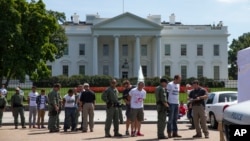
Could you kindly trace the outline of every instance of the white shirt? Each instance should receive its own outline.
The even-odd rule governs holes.
[[[4,88],[1,88],[0,90],[3,96],[6,97],[8,91]]]
[[[41,101],[40,105],[40,109],[45,109],[45,95],[41,95],[40,103]]]
[[[180,86],[179,84],[175,84],[172,80],[172,82],[169,82],[167,86],[167,90],[169,94],[168,95],[168,102],[171,104],[179,104],[179,96]]]
[[[76,107],[76,101],[74,93],[72,96],[69,96],[68,94],[64,96],[65,102],[65,107],[69,107],[68,108],[72,107]]]
[[[142,108],[144,107],[144,103],[143,102],[146,97],[146,92],[143,88],[140,92],[137,88],[133,88],[133,89],[129,91],[129,95],[131,96],[131,100],[130,102],[131,108],[137,109]]]
[[[30,92],[28,96],[29,96],[29,106],[37,106],[36,99],[38,95],[38,93],[36,92]]]

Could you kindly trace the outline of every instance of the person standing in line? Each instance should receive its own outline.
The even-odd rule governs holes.
[[[40,94],[41,95],[37,96],[36,103],[37,103],[38,115],[37,124],[39,129],[42,128],[46,128],[44,125],[44,120],[46,105],[48,102],[48,98],[45,94],[45,90],[43,89],[42,89]]]
[[[141,123],[144,119],[144,100],[146,97],[146,91],[142,88],[144,88],[144,82],[138,82],[138,83],[137,87],[128,92],[130,97],[131,97],[130,101],[131,111],[131,123],[132,131],[131,135],[132,137],[139,136],[144,136],[141,132]],[[136,133],[136,121],[138,121],[137,127],[138,131]]]
[[[71,126],[71,131],[77,131],[76,129],[75,120],[76,105],[76,98],[74,94],[73,89],[69,89],[68,92],[69,93],[65,95],[63,99],[63,103],[65,111],[64,128],[64,132],[68,132],[67,131]]]
[[[107,106],[106,113],[105,131],[105,137],[111,137],[110,132],[110,130],[112,122],[113,122],[114,128],[114,136],[116,137],[120,137],[123,135],[119,133],[119,115],[118,106],[119,108],[118,102],[119,104],[118,96],[119,92],[116,87],[117,83],[116,79],[112,79],[110,83],[110,87],[107,88],[103,93],[101,99],[105,102]]]
[[[129,132],[129,127],[131,123],[131,111],[130,100],[129,91],[134,88],[135,88],[135,87],[131,85],[129,80],[125,80],[123,83],[124,90],[123,92],[123,96],[122,96],[124,101],[126,105],[126,113],[125,111],[126,117],[126,129],[125,133],[126,135],[130,135]]]
[[[193,138],[201,138],[202,136],[201,132],[201,128],[205,136],[205,138],[209,138],[209,134],[208,129],[206,123],[205,103],[205,101],[208,97],[207,91],[199,86],[199,82],[198,80],[194,80],[192,84],[193,89],[190,93],[189,97],[192,102],[193,117],[195,129],[196,129],[196,135],[193,136]],[[201,126],[200,128],[200,124]]]
[[[2,96],[3,96],[7,99],[8,92],[5,86],[5,84],[2,84],[2,86],[0,90],[2,94]]]
[[[61,96],[60,92],[56,93],[58,94],[59,103],[58,106],[59,104],[58,108],[59,106],[58,114],[58,118],[56,120],[56,124],[58,129],[61,128],[60,123],[60,118],[59,118],[62,110],[63,104],[63,100]],[[60,86],[59,90],[61,88],[61,84]]]
[[[179,111],[179,94],[180,88],[181,76],[179,75],[175,75],[174,78],[174,80],[168,83],[167,88],[168,94],[169,112],[169,118],[167,126],[168,137],[170,138],[173,137],[182,137],[178,134],[177,119],[178,121]]]
[[[59,110],[59,99],[58,94],[59,96],[58,92],[60,89],[61,85],[59,83],[55,83],[57,84],[54,84],[53,89],[48,95],[48,105],[49,113],[48,128],[50,132],[50,133],[55,132],[59,132],[59,128],[57,123],[59,116],[58,114]]]
[[[82,92],[80,100],[80,104],[83,109],[82,112],[83,110],[83,121],[82,132],[87,132],[88,122],[88,117],[89,119],[89,124],[90,132],[93,132],[94,124],[94,114],[95,102],[96,98],[95,93],[91,90],[89,89],[89,85],[88,83],[84,83],[84,90],[86,91]]]
[[[77,126],[78,124],[78,119],[80,115],[80,109],[81,111],[80,105],[80,101],[79,103],[80,99],[79,94],[78,87],[75,87],[74,89],[74,93],[76,100],[77,103],[76,104],[77,108],[76,106],[76,110],[75,114],[76,112],[75,119],[76,129],[78,130]]]
[[[36,86],[32,86],[32,91],[30,92],[28,96],[29,112],[29,127],[30,129],[32,125],[33,128],[36,128],[36,120],[37,110],[37,106],[36,99],[39,94],[38,94],[36,90]],[[33,121],[32,119],[33,117]]]
[[[19,90],[21,89],[17,88],[15,89],[15,93],[11,98],[11,106],[14,118],[14,121],[15,129],[18,129],[18,116],[20,113],[21,121],[22,128],[26,128],[25,123],[24,108],[23,104],[24,98],[23,96],[19,94]]]
[[[3,112],[4,112],[7,105],[7,101],[5,97],[4,95],[3,97],[1,90],[0,92],[0,127],[2,127],[2,122]]]
[[[166,88],[167,84],[167,80],[163,78],[161,78],[160,81],[160,85],[157,87],[156,88],[155,94],[156,100],[157,112],[158,116],[156,117],[158,118],[157,123],[157,133],[158,139],[167,139],[168,137],[164,135],[164,131],[166,126],[166,120],[168,108],[169,106],[167,100],[167,90]]]
[[[85,91],[83,85],[78,85],[78,87],[79,97],[78,95],[79,98],[77,102],[77,104],[78,102],[80,106],[80,98],[83,92]],[[81,110],[83,110],[81,106],[79,109],[79,117],[81,114],[81,118],[79,119],[81,119],[81,123],[80,128],[77,129],[80,130],[82,131],[83,127],[82,129],[83,123],[83,119],[84,121],[83,116],[83,111]]]

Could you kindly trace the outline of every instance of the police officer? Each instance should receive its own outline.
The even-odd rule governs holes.
[[[164,135],[164,130],[166,126],[166,119],[168,106],[167,99],[167,92],[166,88],[167,84],[167,80],[163,78],[161,79],[160,80],[160,85],[157,87],[156,88],[155,95],[156,99],[158,119],[157,122],[157,131],[158,139],[167,139],[168,137]]]
[[[2,125],[2,121],[3,113],[7,104],[7,99],[6,101],[5,95],[4,97],[1,91],[0,92],[0,128]]]
[[[11,105],[14,118],[15,129],[19,128],[18,127],[18,114],[20,114],[21,120],[21,122],[22,128],[26,128],[25,124],[24,109],[23,104],[24,96],[20,95],[19,90],[21,89],[17,88],[16,87],[16,91],[15,93],[11,98]]]
[[[102,95],[102,99],[107,105],[106,114],[105,131],[105,137],[111,137],[110,132],[111,124],[113,120],[114,128],[114,136],[119,137],[120,137],[123,135],[119,133],[119,113],[118,109],[119,105],[117,105],[119,101],[118,100],[118,95],[119,93],[116,87],[117,83],[115,79],[112,79],[110,83],[110,87],[109,87],[104,91]]]
[[[58,120],[59,122],[59,105],[60,107],[59,102],[59,96],[58,92],[60,88],[60,84],[56,83],[55,85],[54,83],[53,89],[48,95],[48,105],[49,113],[48,128],[50,132],[59,132],[59,128],[57,122]]]
[[[206,124],[205,104],[205,99],[207,99],[208,95],[207,96],[207,91],[199,86],[199,82],[198,80],[194,80],[192,84],[193,90],[190,92],[189,97],[192,102],[193,118],[194,124],[196,131],[196,135],[193,136],[193,138],[202,138],[201,129],[202,127],[203,132],[205,136],[205,138],[209,138],[209,133]],[[201,127],[200,126],[201,123]]]

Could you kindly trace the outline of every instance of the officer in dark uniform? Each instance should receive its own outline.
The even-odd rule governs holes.
[[[2,125],[2,121],[3,113],[5,110],[7,104],[7,100],[6,99],[4,95],[3,97],[1,90],[0,92],[0,128]]]
[[[112,79],[111,82],[111,86],[104,91],[102,95],[102,99],[107,105],[106,114],[105,131],[105,137],[111,137],[110,132],[110,130],[112,122],[113,120],[114,128],[114,136],[119,137],[120,137],[123,135],[119,133],[119,110],[118,112],[119,104],[118,95],[119,93],[116,87],[117,83],[115,79]]]
[[[167,92],[166,88],[167,84],[167,80],[163,78],[161,79],[160,80],[160,86],[157,87],[155,93],[157,108],[158,119],[157,122],[157,133],[158,139],[167,139],[168,137],[164,135],[164,130],[166,126],[166,121],[168,105],[167,100]]]
[[[21,120],[21,122],[22,128],[26,128],[25,123],[24,109],[23,104],[24,96],[22,95],[20,95],[19,90],[20,90],[17,86],[16,91],[16,92],[11,98],[11,105],[14,118],[15,129],[19,128],[18,127],[18,114],[20,114]]]

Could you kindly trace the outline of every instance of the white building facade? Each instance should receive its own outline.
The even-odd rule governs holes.
[[[118,78],[124,78],[137,77],[140,65],[145,77],[161,77],[166,75],[172,77],[176,74],[180,74],[183,78],[196,77],[205,77],[215,79],[228,79],[228,68],[227,39],[229,35],[226,26],[223,26],[221,22],[217,26],[205,25],[184,25],[175,21],[175,17],[173,13],[169,18],[170,22],[161,22],[161,15],[153,15],[143,18],[127,12],[112,18],[100,18],[99,15],[86,15],[86,22],[80,22],[77,15],[72,16],[72,21],[64,24],[66,34],[68,38],[68,47],[65,51],[64,56],[52,62],[46,63],[52,72],[52,76],[63,75],[71,76],[80,74],[85,75],[109,75]]]

